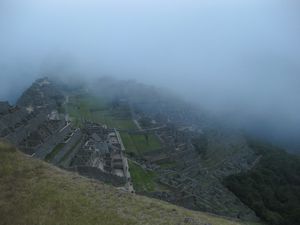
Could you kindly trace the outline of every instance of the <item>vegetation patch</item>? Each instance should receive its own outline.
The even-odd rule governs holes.
[[[160,142],[157,137],[153,134],[130,134],[126,132],[121,132],[122,141],[123,141],[126,150],[128,154],[141,155],[151,151],[157,150],[161,148],[162,147]]]
[[[137,164],[129,160],[129,168],[131,176],[133,183],[134,189],[138,192],[150,192],[155,190],[155,177],[156,177],[155,173],[151,171],[147,171]]]
[[[208,140],[207,136],[204,134],[202,134],[202,135],[198,137],[193,139],[192,142],[193,146],[194,144],[195,149],[202,157],[203,158],[205,159],[207,156]]]
[[[129,136],[131,136],[131,138],[135,144],[136,147],[140,153],[144,153],[148,151],[160,149],[161,145],[158,139],[155,135],[151,134],[134,134]]]
[[[131,136],[127,133],[129,132],[120,132],[121,137],[127,153],[130,154],[134,155],[138,155],[138,151],[135,145],[135,144],[131,138]]]
[[[88,95],[79,95],[77,96],[73,96],[69,98],[69,102],[66,107],[69,114],[73,120],[74,124],[78,126],[82,126],[82,121],[89,120],[97,123],[104,124],[111,128],[116,128],[126,130],[133,130],[137,128],[131,118],[130,108],[126,104],[122,105],[111,102],[99,97],[95,97]]]
[[[259,163],[252,171],[228,177],[225,181],[226,186],[233,192],[246,204],[256,212],[256,214],[269,223],[276,225],[291,225],[300,224],[300,158],[296,155],[291,155],[282,150],[274,148],[273,146],[251,140],[248,145],[257,152],[257,154],[262,156]]]
[[[57,154],[65,145],[65,143],[59,143],[59,144],[55,146],[53,150],[48,154],[46,155],[45,159],[47,162],[51,162]]]
[[[67,151],[61,159],[60,158],[59,164],[63,163],[67,158],[68,160],[68,158],[70,155],[81,141],[81,139],[80,139]]]
[[[172,161],[170,161],[166,162],[158,163],[161,168],[165,169],[169,169],[173,168],[177,166],[176,162]]]

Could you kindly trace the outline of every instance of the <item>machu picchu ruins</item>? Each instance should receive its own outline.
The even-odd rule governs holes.
[[[159,97],[155,100],[146,96],[160,96],[152,90],[140,90],[138,85],[117,84],[113,87],[119,87],[117,91],[112,88],[102,94],[103,90],[96,85],[88,89],[84,88],[74,91],[59,82],[45,78],[35,81],[30,88],[25,91],[14,106],[6,102],[0,102],[0,130],[1,138],[10,141],[32,157],[39,158],[66,170],[73,171],[87,177],[100,180],[113,185],[127,192],[141,194],[173,203],[191,209],[205,211],[231,217],[255,220],[257,216],[222,184],[223,177],[249,169],[257,159],[256,155],[249,149],[242,139],[236,139],[226,134],[226,131],[216,131],[208,119],[195,113],[196,109],[187,106],[183,103],[177,104],[174,108],[173,100],[166,97]],[[102,80],[100,86],[107,81]],[[135,95],[140,92],[145,94]],[[145,179],[145,183],[140,182]]]
[[[257,0],[241,1],[235,0],[0,0],[0,225],[300,225],[300,0]]]
[[[72,124],[68,114],[59,112],[66,102],[68,97],[63,95],[58,86],[47,78],[37,80],[28,90],[27,89],[17,102],[16,106],[12,106],[7,102],[0,102],[0,126],[1,138],[5,139],[13,143],[26,153],[32,156],[46,161],[69,170],[75,170],[80,173],[91,170],[90,174],[96,174],[96,179],[103,179],[107,182],[111,182],[118,186],[124,186],[128,191],[133,192],[127,160],[125,156],[125,149],[120,136],[117,130],[113,128],[107,128],[106,126],[86,121],[83,128],[76,127]]]

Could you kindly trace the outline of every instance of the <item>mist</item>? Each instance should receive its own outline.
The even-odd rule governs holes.
[[[117,0],[80,0],[76,1],[66,0],[1,0],[0,5],[0,100],[8,100],[13,103],[26,87],[38,77],[55,75],[90,79],[108,75],[123,79],[135,79],[140,82],[170,89],[188,100],[200,105],[229,123],[280,144],[292,150],[300,149],[300,72],[300,4],[295,0],[255,0],[251,1],[223,0],[146,0],[142,1],[132,0],[125,1]]]

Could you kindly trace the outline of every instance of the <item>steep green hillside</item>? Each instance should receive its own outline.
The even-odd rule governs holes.
[[[225,181],[226,186],[231,190],[246,204],[256,212],[256,214],[271,224],[278,225],[293,225],[300,224],[300,160],[299,156],[289,154],[282,150],[276,148],[270,145],[251,140],[249,144],[261,158],[255,167],[251,171],[228,177]]]
[[[61,170],[44,162],[34,159],[5,144],[0,144],[0,225],[7,225],[38,224],[49,225],[58,224],[65,225],[70,224],[74,225],[81,224],[88,225],[92,224],[103,225],[118,225],[135,224],[148,225],[167,224],[171,225],[184,224],[196,224],[200,225],[209,224],[213,225],[248,224],[219,217],[209,214],[191,211],[160,201],[122,192],[108,185],[82,177],[76,174]]]

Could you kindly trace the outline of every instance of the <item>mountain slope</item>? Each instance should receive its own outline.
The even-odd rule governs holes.
[[[296,155],[292,155],[269,144],[254,140],[249,139],[249,144],[256,152],[260,157],[259,161],[252,170],[235,175],[230,176],[225,179],[225,183],[229,189],[233,192],[246,204],[255,211],[258,216],[271,224],[278,225],[291,225],[300,224],[300,157]]]
[[[118,129],[125,145],[125,154],[139,166],[130,166],[129,170],[134,175],[132,181],[136,189],[137,193],[167,201],[189,209],[203,211],[248,221],[259,221],[253,211],[245,205],[221,183],[224,177],[248,169],[256,159],[254,153],[243,142],[243,138],[231,131],[227,132],[218,127],[214,120],[204,115],[201,110],[173,95],[149,86],[130,81],[102,80],[89,86],[83,85],[75,86],[46,78],[42,78],[34,82],[23,94],[17,102],[17,106],[10,106],[3,102],[2,110],[0,105],[0,136],[16,146],[22,151],[35,157],[71,169],[82,165],[95,167],[96,165],[90,162],[105,160],[96,154],[85,154],[81,151],[88,140],[89,135],[84,125],[86,121],[92,121],[100,125],[104,125],[112,129]],[[101,172],[97,170],[96,179],[111,183],[112,177],[104,178],[100,176]],[[89,171],[84,173],[78,169],[82,175],[93,177],[93,172]],[[147,181],[141,174],[148,174],[150,170],[151,175]],[[205,139],[207,144],[203,145],[198,143],[199,139]],[[114,162],[107,163],[110,169]],[[103,141],[108,138],[104,134]]]
[[[160,201],[122,192],[112,187],[96,181],[85,178],[69,172],[64,171],[38,160],[32,158],[5,144],[0,144],[0,224],[18,225],[27,224],[70,224],[74,225],[79,224],[101,224],[105,225],[132,224],[197,224],[201,225],[208,224],[215,225],[244,224],[248,223],[231,220],[204,213],[191,211]]]

